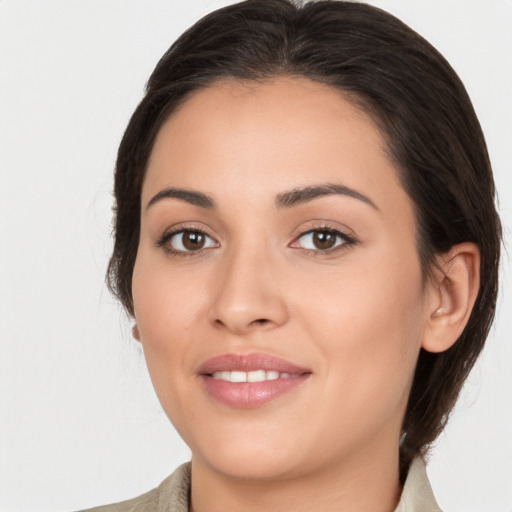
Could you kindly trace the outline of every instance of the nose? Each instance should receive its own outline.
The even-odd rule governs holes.
[[[285,298],[281,291],[277,277],[279,270],[268,255],[257,249],[251,250],[240,249],[231,251],[226,257],[214,277],[215,281],[210,310],[208,315],[210,321],[215,327],[225,329],[236,334],[243,334],[258,330],[272,329],[284,325],[288,319],[288,310]]]

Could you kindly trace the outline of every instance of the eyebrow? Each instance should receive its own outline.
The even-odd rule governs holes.
[[[191,190],[179,188],[166,188],[157,193],[148,203],[145,210],[147,210],[156,203],[164,199],[175,198],[187,202],[193,205],[208,209],[211,209],[215,207],[215,203],[212,198],[203,193]]]
[[[344,185],[327,183],[329,184],[315,185],[295,188],[289,191],[281,193],[276,196],[275,204],[277,208],[290,208],[311,201],[320,197],[332,195],[342,195],[357,199],[369,205],[376,210],[380,211],[374,202],[369,198],[363,194],[355,190]],[[212,209],[216,207],[215,202],[212,198],[205,194],[197,191],[180,188],[169,187],[158,192],[147,204],[146,209],[147,210],[156,203],[162,200],[172,198],[181,200],[206,209]]]
[[[323,196],[336,195],[342,195],[357,199],[369,205],[376,210],[380,211],[376,204],[368,197],[357,191],[344,185],[327,183],[329,184],[316,185],[304,187],[299,187],[277,195],[275,203],[277,208],[289,208],[297,205],[302,204]]]

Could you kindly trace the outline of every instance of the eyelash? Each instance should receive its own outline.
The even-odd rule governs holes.
[[[214,240],[204,230],[193,227],[184,227],[182,226],[178,228],[169,232],[164,233],[162,237],[156,242],[156,245],[164,249],[164,251],[172,256],[183,257],[197,256],[201,254],[206,250],[210,248],[201,249],[194,251],[187,251],[179,250],[172,248],[169,244],[173,237],[181,233],[197,233],[202,235],[206,237],[211,240]]]
[[[300,233],[294,240],[291,245],[291,246],[307,235],[315,233],[327,233],[341,239],[342,242],[329,249],[309,249],[301,247],[295,247],[301,250],[308,254],[321,255],[327,255],[350,248],[358,243],[355,238],[342,231],[338,228],[325,224],[323,224],[309,229],[306,231]]]
[[[341,250],[345,250],[358,243],[356,239],[337,228],[324,224],[312,228],[300,233],[289,246],[290,247],[299,249],[308,254],[321,255],[327,255]],[[173,256],[184,257],[188,257],[201,255],[205,251],[215,247],[210,247],[187,251],[174,249],[169,244],[173,237],[179,234],[190,233],[197,233],[206,237],[216,243],[214,239],[207,234],[204,230],[193,227],[182,227],[166,233],[156,242],[157,246],[163,248],[165,252]],[[342,242],[329,249],[309,249],[298,246],[293,246],[302,238],[313,233],[327,233],[341,239]]]

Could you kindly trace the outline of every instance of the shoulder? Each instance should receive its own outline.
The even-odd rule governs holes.
[[[180,466],[156,488],[138,497],[125,501],[108,505],[101,506],[85,510],[78,512],[188,512],[189,505],[190,485],[190,462]]]
[[[442,512],[438,505],[431,487],[426,471],[425,463],[421,457],[417,457],[413,462],[409,470],[399,503],[395,511],[396,512]]]

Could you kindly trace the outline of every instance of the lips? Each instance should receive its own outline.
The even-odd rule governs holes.
[[[226,405],[237,408],[254,408],[262,405],[294,390],[309,378],[311,371],[280,358],[266,354],[251,354],[247,355],[231,354],[225,354],[209,359],[199,367],[198,373],[207,393],[216,400]]]

